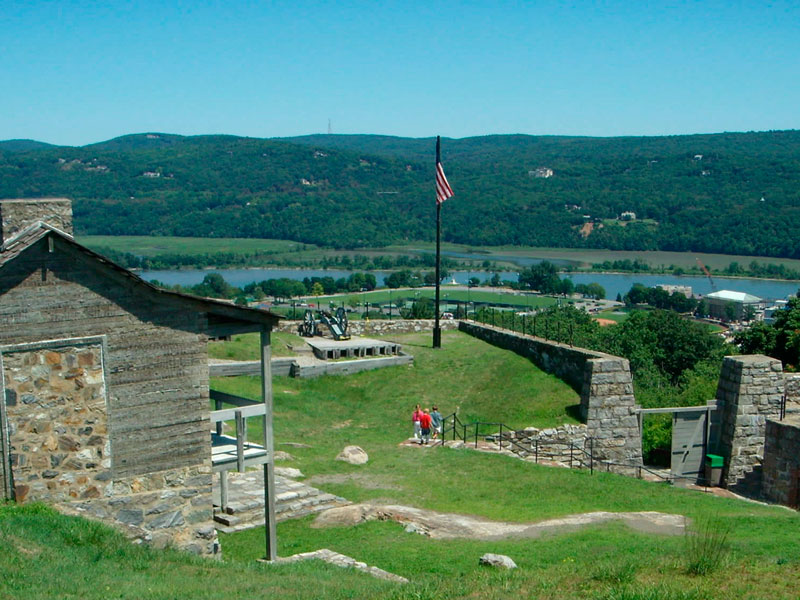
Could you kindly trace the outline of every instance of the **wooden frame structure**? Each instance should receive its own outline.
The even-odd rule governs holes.
[[[265,488],[265,526],[266,560],[275,561],[277,556],[275,505],[273,420],[273,402],[271,380],[271,350],[269,329],[262,329],[260,333],[262,393],[261,402],[210,389],[210,396],[216,405],[216,410],[211,412],[210,419],[214,428],[211,435],[212,441],[212,471],[219,475],[220,497],[220,508],[224,510],[228,502],[227,473],[232,470],[243,472],[249,467],[263,465]],[[259,443],[252,443],[248,440],[247,427],[247,419],[261,417],[263,436]],[[235,436],[228,436],[223,431],[225,421],[233,421],[235,425]],[[223,404],[229,404],[234,408],[222,408]]]

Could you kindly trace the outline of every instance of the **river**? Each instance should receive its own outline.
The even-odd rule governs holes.
[[[353,271],[325,269],[220,269],[216,270],[164,270],[142,271],[137,274],[146,280],[157,280],[166,284],[188,286],[199,284],[208,273],[219,272],[228,283],[240,287],[253,282],[283,277],[298,280],[313,277],[347,278]],[[713,291],[708,278],[700,276],[685,276],[641,274],[595,273],[575,273],[561,275],[570,278],[575,284],[596,282],[603,286],[609,299],[613,299],[619,294],[625,295],[634,283],[641,283],[648,287],[663,284],[691,286],[694,293],[704,295]],[[798,292],[800,282],[749,278],[728,278],[715,276],[714,281],[718,290],[724,289],[748,293],[764,299],[781,299]],[[471,277],[476,277],[482,282],[492,275],[484,271],[455,271],[450,275],[457,283],[466,284]],[[385,271],[373,271],[380,286],[384,280],[390,273]],[[501,278],[516,281],[519,274],[513,272],[503,272]]]

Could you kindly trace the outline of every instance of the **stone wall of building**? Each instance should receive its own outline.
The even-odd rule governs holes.
[[[763,470],[763,494],[768,500],[796,508],[800,508],[800,417],[794,417],[781,421],[768,419],[765,428],[765,440]]]
[[[38,501],[53,502],[101,496],[101,490],[111,478],[105,384],[102,361],[102,345],[88,345],[4,353],[3,358],[3,386],[14,496],[19,502],[31,498]]]
[[[629,362],[623,358],[575,347],[474,322],[460,321],[460,330],[492,344],[515,352],[528,358],[544,371],[556,375],[571,385],[581,394],[581,413],[586,425],[586,436],[592,439],[594,459],[610,463],[610,470],[633,474],[642,463],[641,438]]]
[[[408,333],[432,331],[435,323],[434,319],[398,319],[388,320],[371,319],[363,321],[357,320],[349,321],[348,332],[352,335],[360,336],[381,335],[396,333]],[[272,330],[284,332],[297,333],[299,324],[303,321],[295,320],[283,320]],[[458,328],[458,320],[440,320],[440,329],[445,330],[454,330]],[[320,327],[325,336],[331,336],[326,326],[322,325]]]
[[[213,521],[212,476],[210,459],[209,464],[175,469],[109,481],[101,491],[101,496],[68,502],[55,503],[57,507],[65,512],[104,521],[120,528],[130,537],[158,547],[172,546],[195,554],[209,556],[219,555],[220,547]]]
[[[759,495],[761,488],[761,473],[764,450],[765,431],[767,419],[779,417],[784,385],[781,361],[762,355],[728,357],[724,358],[716,395],[718,409],[720,413],[720,453],[725,461],[723,479],[728,487],[749,495]]]
[[[0,234],[0,243],[9,240],[23,230],[39,221],[43,221],[72,236],[73,229],[71,200],[62,198],[44,198],[42,199],[16,199],[0,200],[0,221],[2,225],[2,230]]]
[[[108,435],[107,401],[102,342],[81,344],[4,351],[2,355],[3,379],[13,495],[17,502],[43,501],[52,504],[68,513],[96,518],[120,526],[129,536],[161,546],[171,545],[199,554],[216,554],[220,549],[212,522],[211,464],[169,470],[129,477],[113,477],[111,466],[113,449]]]

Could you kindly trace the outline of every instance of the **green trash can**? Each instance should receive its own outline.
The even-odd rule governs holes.
[[[706,454],[705,465],[705,478],[707,485],[716,487],[720,486],[724,461],[723,457],[715,454]]]

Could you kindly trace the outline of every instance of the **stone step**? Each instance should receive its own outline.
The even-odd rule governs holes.
[[[244,474],[233,473],[229,474],[228,503],[224,510],[215,505],[214,519],[218,526],[218,530],[224,532],[236,531],[264,525],[264,500],[263,475],[257,472],[249,472]],[[281,521],[300,517],[350,503],[345,499],[325,492],[298,481],[276,476],[276,520]],[[218,489],[215,489],[215,498],[219,498]]]

